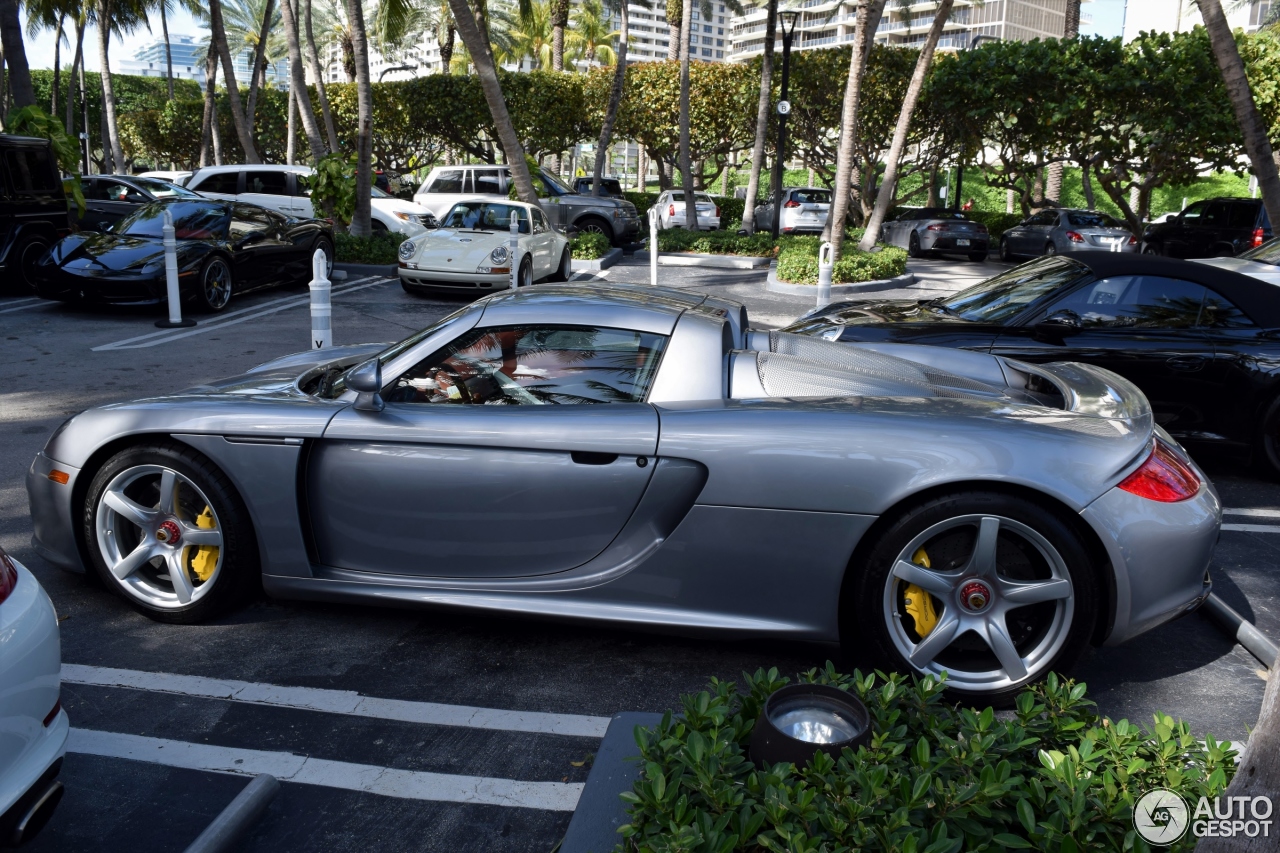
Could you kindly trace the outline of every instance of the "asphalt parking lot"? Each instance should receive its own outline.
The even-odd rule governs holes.
[[[0,360],[7,380],[0,390],[0,544],[30,568],[49,592],[63,621],[64,700],[74,731],[62,776],[68,794],[32,851],[181,851],[245,784],[244,773],[269,772],[289,781],[240,850],[550,851],[561,838],[608,717],[620,711],[663,711],[714,676],[734,680],[744,670],[775,666],[785,674],[820,665],[837,651],[808,645],[667,636],[449,611],[411,611],[259,600],[215,624],[191,627],[154,624],[84,577],[57,570],[34,554],[23,478],[33,456],[64,418],[97,404],[170,392],[228,375],[309,345],[305,287],[249,295],[190,330],[157,330],[155,309],[90,310],[17,297],[0,297]],[[1157,709],[1188,721],[1196,733],[1243,740],[1256,718],[1265,684],[1257,660],[1227,640],[1203,615],[1194,614],[1118,648],[1094,650],[1074,672],[1106,714],[1147,723]],[[1280,485],[1256,479],[1245,461],[1201,458],[1230,510],[1212,569],[1218,594],[1273,638],[1280,639]],[[408,297],[393,280],[354,277],[333,287],[335,344],[402,338],[458,308],[460,300]],[[764,293],[764,273],[663,267],[661,282],[743,299],[760,327],[781,326],[810,306],[803,299]],[[1003,266],[925,260],[913,266],[921,281],[904,293],[922,297],[966,286]],[[603,273],[607,281],[648,283],[648,266],[638,257]]]

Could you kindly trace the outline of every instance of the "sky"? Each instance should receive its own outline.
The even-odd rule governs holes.
[[[1125,4],[1125,0],[1094,0],[1094,2],[1085,2],[1082,6],[1082,14],[1091,16],[1094,22],[1089,26],[1081,26],[1081,32],[1085,35],[1100,35],[1106,37],[1113,37],[1122,35]]]

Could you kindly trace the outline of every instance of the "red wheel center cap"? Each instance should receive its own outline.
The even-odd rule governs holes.
[[[158,541],[169,544],[174,544],[180,539],[181,531],[177,524],[172,520],[167,520],[158,528],[155,535]]]
[[[990,603],[994,596],[989,586],[980,581],[970,581],[962,587],[960,597],[962,605],[967,609],[974,612],[982,610]]]

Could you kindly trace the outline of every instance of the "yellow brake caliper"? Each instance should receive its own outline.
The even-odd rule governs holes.
[[[219,552],[218,546],[203,545],[197,547],[192,558],[191,567],[200,581],[207,581],[212,575],[217,563]],[[216,525],[210,506],[206,506],[202,513],[196,519],[196,526],[202,529],[214,529]]]
[[[908,584],[904,592],[905,608],[908,614],[913,618],[916,633],[922,639],[932,632],[938,622],[936,611],[931,597],[925,590],[913,584]],[[928,556],[924,549],[920,547],[911,559],[913,563],[925,568],[931,568],[931,564]]]

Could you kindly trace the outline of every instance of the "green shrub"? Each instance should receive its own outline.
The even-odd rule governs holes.
[[[659,250],[665,252],[684,252],[754,256],[773,256],[777,250],[777,244],[769,233],[761,232],[751,235],[740,235],[733,231],[720,230],[714,231],[690,231],[678,228],[658,231]]]
[[[313,172],[308,176],[302,176],[302,182],[310,191],[310,198],[317,212],[343,228],[351,222],[355,207],[357,158],[355,153],[345,157],[340,153],[332,153],[317,160]]]
[[[681,698],[682,715],[666,714],[655,730],[636,729],[642,763],[640,778],[624,796],[631,821],[619,830],[624,839],[617,849],[626,853],[674,853],[678,851],[844,851],[922,853],[1035,849],[1047,852],[1150,850],[1134,831],[1131,817],[1134,801],[1152,787],[1167,787],[1192,802],[1224,792],[1235,767],[1232,744],[1193,738],[1187,725],[1159,713],[1150,729],[1098,717],[1083,685],[1049,676],[1045,683],[1023,690],[1010,719],[950,704],[936,679],[910,680],[898,675],[840,675],[830,665],[802,674],[798,681],[832,685],[857,695],[869,708],[873,729],[871,745],[833,759],[821,753],[802,769],[785,762],[758,770],[745,758],[752,729],[765,699],[787,682],[774,670],[744,676],[745,690],[713,678],[708,690]],[[1190,852],[1196,841],[1189,835],[1170,849]]]
[[[596,260],[602,257],[610,251],[611,247],[609,239],[602,234],[594,232],[580,232],[571,241],[570,246],[573,259],[580,260]]]
[[[905,250],[895,247],[881,246],[877,252],[862,252],[857,250],[856,243],[863,235],[862,229],[852,229],[845,243],[842,255],[835,264],[832,280],[834,284],[866,282],[892,278],[904,274],[907,257]],[[784,237],[779,253],[776,274],[779,281],[798,284],[816,285],[818,281],[818,255],[821,242],[819,237]]]
[[[395,232],[380,232],[368,237],[356,237],[338,230],[335,234],[336,245],[335,249],[336,261],[341,262],[379,265],[398,264],[398,246],[407,238],[402,234]]]
[[[744,199],[712,195],[713,199],[720,209],[720,220],[721,228],[735,232],[740,225],[745,204]],[[648,209],[656,203],[659,193],[654,192],[624,191],[623,196],[634,205],[640,214],[643,223],[642,230],[647,230],[648,225],[646,217]]]
[[[991,244],[997,245],[1001,237],[1006,231],[1020,223],[1025,218],[1019,213],[1011,213],[972,210],[964,212],[973,221],[982,223],[986,225],[990,234]]]

